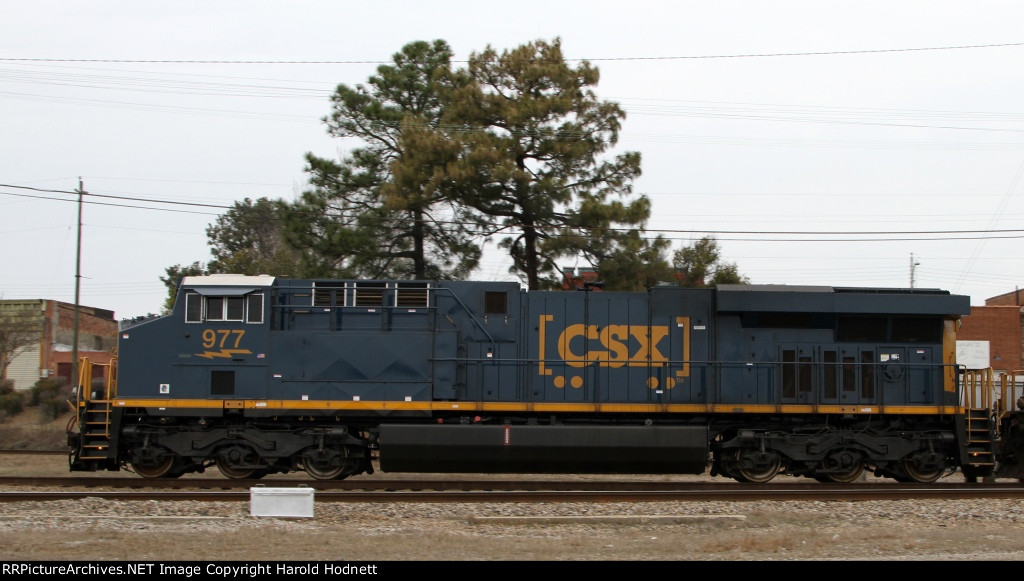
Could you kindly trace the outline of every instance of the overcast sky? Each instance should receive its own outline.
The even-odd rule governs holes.
[[[456,66],[489,45],[501,51],[536,40],[560,39],[571,65],[584,58],[600,69],[599,99],[618,102],[627,114],[615,152],[640,151],[643,171],[634,188],[654,202],[649,229],[673,239],[675,249],[709,234],[717,238],[724,257],[753,283],[938,288],[970,296],[973,306],[1024,283],[1024,1],[918,1],[517,1],[347,2],[322,0],[179,2],[0,0],[0,298],[74,300],[78,227],[76,195],[79,182],[90,195],[82,208],[80,303],[111,310],[121,319],[160,311],[166,291],[159,279],[170,265],[210,261],[205,229],[234,202],[249,198],[292,199],[305,188],[304,154],[338,158],[354,145],[329,137],[320,119],[330,112],[328,97],[338,84],[361,84],[408,42],[443,38],[455,51]],[[511,280],[499,251],[491,249],[475,280]]]

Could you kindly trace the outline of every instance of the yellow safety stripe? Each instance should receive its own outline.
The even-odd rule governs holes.
[[[277,400],[146,399],[115,398],[112,402],[113,407],[131,408],[184,409],[240,409],[286,411],[359,411],[475,412],[566,413],[572,414],[595,413],[661,414],[666,413],[689,414],[737,414],[742,413],[765,414],[775,413],[790,414],[846,414],[915,415],[964,414],[966,408],[960,406],[910,405],[887,406],[877,405],[842,405],[784,404],[780,405],[692,404],[524,402],[447,402],[397,401]]]

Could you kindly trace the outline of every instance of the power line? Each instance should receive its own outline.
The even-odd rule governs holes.
[[[732,230],[645,228],[644,233],[652,233],[727,236],[719,240],[738,241],[816,242],[832,242],[869,241],[873,242],[931,240],[1011,239],[1024,238],[1024,229],[941,230],[864,230],[856,231]],[[149,198],[83,193],[84,196],[151,203],[201,207],[229,210],[234,206],[162,200]],[[61,190],[53,190],[5,184],[0,184],[0,187],[17,188],[43,192],[77,194],[77,192]],[[798,238],[790,239],[768,238],[736,238],[742,235],[771,236],[828,236],[828,238]],[[85,203],[142,209],[174,211],[170,209],[86,201]],[[6,195],[71,202],[75,200],[0,192],[0,195]],[[612,231],[628,231],[635,228],[620,228],[610,227],[601,229]],[[469,223],[448,221],[440,221],[441,224],[460,225],[469,225]],[[863,236],[867,237],[884,236],[884,238],[836,238],[839,236]],[[484,224],[494,227],[503,226],[499,223]],[[1010,234],[1003,236],[994,236],[997,234]]]
[[[594,62],[607,61],[675,60],[746,58],[766,58],[804,56],[821,56],[838,55],[959,50],[1024,46],[1024,42],[1020,43],[1007,43],[972,45],[961,45],[881,49],[865,49],[834,51],[817,51],[774,53],[749,53],[718,55],[699,55],[644,57],[609,57],[570,59],[564,61],[590,61]],[[352,60],[294,60],[286,61],[264,60],[196,60],[174,59],[91,59],[69,58],[0,58],[0,62],[73,62],[96,63],[134,63],[157,64],[232,64],[289,65],[342,65],[346,64],[357,65],[370,65],[393,64],[392,61]],[[456,60],[454,62],[469,62]]]
[[[84,196],[161,204],[202,207],[229,210],[231,206],[190,202],[185,202],[123,196],[83,193]],[[209,213],[181,210],[170,208],[157,208],[145,206],[83,200],[82,203],[86,204],[150,210],[191,213],[192,214],[220,215]],[[77,202],[76,200],[5,192],[0,192],[0,195],[38,199],[63,202]],[[61,190],[52,190],[5,184],[0,184],[0,187],[17,188],[49,193],[59,193],[76,194],[78,193]]]
[[[838,51],[821,51],[777,53],[749,53],[726,55],[709,55],[662,57],[632,57],[612,58],[580,59],[591,61],[618,61],[641,60],[670,60],[703,59],[746,58],[762,58],[804,56],[820,56],[904,52],[954,50],[1024,46],[1024,43],[1001,43],[999,44],[971,45],[885,49],[865,49]]]

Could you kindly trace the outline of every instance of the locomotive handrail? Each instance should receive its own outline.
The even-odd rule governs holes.
[[[983,369],[969,369],[962,366],[960,371],[963,405],[970,409],[982,409],[991,410],[998,414],[1003,406],[1004,397],[993,399],[994,390],[993,370],[989,368]]]
[[[483,333],[489,343],[496,343],[496,341],[477,318],[474,313],[451,288],[441,286],[429,288],[435,295],[444,290],[458,305],[479,330]],[[298,312],[296,308],[309,308],[306,306],[277,304],[272,307],[283,315],[289,312]],[[380,305],[380,308],[386,311],[397,311],[404,307],[397,305]],[[343,309],[350,308],[343,305],[332,305],[322,307],[328,309]],[[424,305],[424,308],[436,310],[436,306]]]
[[[108,364],[93,363],[88,357],[82,357],[79,362],[79,376],[75,392],[76,408],[84,402],[99,400],[109,400],[116,396],[117,389],[116,384],[117,358],[113,356]],[[92,385],[94,376],[93,367],[107,367],[107,372],[103,380],[104,382],[102,392],[93,392]]]
[[[449,294],[459,305],[487,338],[489,342],[494,343],[496,342],[483,325],[476,318],[471,309],[449,288],[440,286],[434,288],[435,293],[441,290],[447,291]]]
[[[80,406],[83,401],[89,401],[89,394],[83,395],[85,392],[84,386],[91,385],[92,373],[92,364],[88,357],[82,357],[79,361],[79,376],[75,388],[76,408]]]
[[[1001,409],[998,410],[999,418],[1015,410],[1019,410],[1024,411],[1024,377],[1024,370],[1019,369],[1009,371],[1003,374],[1000,379],[999,394],[1000,392]]]

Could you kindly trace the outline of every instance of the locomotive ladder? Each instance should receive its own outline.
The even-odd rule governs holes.
[[[111,441],[111,403],[116,391],[116,358],[108,364],[96,364],[83,357],[81,367],[77,393],[79,416],[79,434],[78,449],[74,452],[76,460],[90,464],[113,460]],[[107,368],[102,387],[92,388],[94,371],[97,366]]]
[[[972,468],[971,472],[979,474],[991,474],[995,468],[994,443],[996,437],[993,419],[998,412],[997,407],[1002,404],[1001,398],[993,402],[993,370],[991,368],[980,370],[968,370],[963,373],[963,393],[965,408],[964,425],[966,461],[965,466]]]

